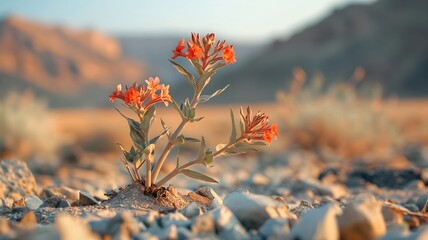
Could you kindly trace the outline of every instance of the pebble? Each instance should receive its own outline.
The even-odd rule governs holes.
[[[360,239],[374,239],[380,237],[386,233],[386,227],[381,210],[381,206],[379,202],[371,195],[362,194],[364,195],[359,195],[352,201],[343,209],[343,215],[338,217],[340,234],[341,238],[347,239],[353,237]]]
[[[179,212],[175,212],[173,213],[167,214],[165,217],[161,218],[161,223],[164,228],[165,228],[171,225],[174,225],[178,227],[190,227],[191,223],[191,221],[181,213]]]
[[[25,206],[31,210],[37,210],[43,203],[43,201],[38,197],[34,195],[28,195],[24,197],[25,201]]]
[[[180,211],[184,216],[190,219],[191,219],[198,216],[202,215],[203,212],[202,211],[200,207],[194,202],[193,202]]]
[[[22,198],[26,195],[33,195],[37,194],[37,187],[35,179],[32,173],[29,169],[26,163],[21,161],[15,160],[2,160],[0,163],[0,198],[4,198],[9,197],[18,200]]]
[[[290,216],[288,210],[288,206],[284,204],[274,200],[267,196],[235,191],[227,195],[224,201],[224,205],[230,209],[247,229],[258,229],[264,222],[270,218],[286,218]]]
[[[337,220],[337,216],[341,215],[342,211],[338,205],[334,204],[328,204],[321,207],[309,211],[301,217],[300,221],[295,224],[291,230],[290,234],[295,239],[339,239],[339,230]]]
[[[268,220],[260,227],[259,232],[263,239],[284,239],[287,234],[288,234],[290,230],[289,223],[287,219],[276,218],[272,218]]]
[[[79,194],[79,205],[82,206],[87,206],[98,205],[99,203],[93,196],[88,193],[84,191],[80,191]]]
[[[209,187],[202,187],[197,190],[197,191],[199,194],[205,197],[206,197],[211,200],[211,207],[217,207],[223,204],[223,200],[214,190]]]

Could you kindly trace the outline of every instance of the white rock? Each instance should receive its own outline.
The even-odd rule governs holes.
[[[214,222],[216,230],[220,233],[226,231],[224,232],[231,231],[246,232],[245,230],[239,221],[235,216],[231,210],[224,206],[215,209],[208,212],[207,211],[207,215],[209,215],[213,217]]]
[[[35,179],[33,175],[25,162],[14,160],[4,160],[0,162],[0,198],[8,197],[18,200],[29,194],[37,194],[37,188]]]
[[[262,237],[268,239],[282,239],[290,232],[289,223],[287,219],[275,218],[273,218],[268,220],[260,227],[259,232]]]
[[[162,226],[165,228],[169,227],[170,225],[174,225],[178,227],[187,227],[191,225],[191,221],[186,218],[182,213],[178,212],[174,212],[174,213],[167,214],[166,216],[161,219]]]
[[[28,195],[24,197],[25,201],[26,207],[32,210],[37,210],[43,203],[43,201],[41,199],[34,195]]]
[[[60,239],[68,240],[79,239],[86,239],[90,240],[95,239],[101,239],[98,235],[91,231],[89,227],[83,222],[79,219],[79,218],[68,215],[61,215],[61,214],[56,217],[55,225],[60,237]]]
[[[214,190],[209,187],[205,186],[198,189],[197,192],[201,195],[210,199],[211,200],[212,200],[211,206],[214,208],[215,207],[217,207],[223,204],[223,200]]]
[[[264,222],[270,218],[286,218],[290,217],[290,212],[288,212],[288,206],[284,204],[274,200],[268,196],[253,194],[242,192],[233,192],[226,196],[224,201],[224,205],[230,209],[247,229],[258,229]]]
[[[187,206],[183,209],[181,211],[182,214],[188,218],[193,218],[202,215],[203,212],[202,211],[200,207],[194,202],[193,202]]]
[[[291,230],[290,234],[293,238],[298,239],[333,239],[339,239],[339,232],[337,220],[337,215],[341,215],[342,211],[338,205],[334,204],[328,204],[323,206],[309,211],[304,215],[302,217],[299,222],[296,223]]]
[[[386,226],[381,210],[382,206],[373,196],[369,195],[359,195],[352,201],[348,205],[343,211],[343,215],[339,217],[339,227],[341,238],[345,239],[357,237],[363,239],[374,239],[380,237],[386,233]]]

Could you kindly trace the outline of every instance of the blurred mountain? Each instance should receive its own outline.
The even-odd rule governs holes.
[[[378,82],[383,86],[386,95],[396,95],[406,97],[413,97],[428,96],[428,0],[380,0],[369,5],[355,4],[333,11],[329,16],[284,40],[278,40],[274,42],[242,66],[228,66],[234,71],[216,76],[217,81],[212,81],[211,90],[220,88],[228,83],[232,83],[230,89],[215,101],[220,102],[274,101],[276,90],[288,87],[291,80],[293,70],[297,67],[302,67],[310,78],[316,73],[322,73],[325,77],[326,85],[340,81],[348,81],[357,67],[365,68],[365,78],[363,83]],[[237,51],[238,59],[241,54]]]
[[[155,76],[159,76],[161,80],[172,85],[179,85],[185,82],[167,59],[171,59],[172,51],[176,46],[178,42],[183,38],[188,39],[190,38],[190,33],[185,36],[181,35],[173,36],[174,35],[166,36],[118,36],[117,38],[121,46],[122,50],[124,56],[135,59],[144,61],[147,65],[147,69],[148,75]],[[234,45],[234,49],[239,53],[237,66],[243,65],[245,63],[245,59],[251,58],[253,55],[257,54],[264,44],[259,43],[249,43],[227,39],[227,42]],[[181,58],[176,60],[180,62],[186,64]],[[221,36],[217,36],[217,39],[222,39]]]
[[[120,44],[114,39],[94,31],[81,31],[65,27],[53,27],[34,22],[15,16],[10,16],[0,22],[0,92],[2,96],[9,91],[14,91],[32,90],[36,95],[47,99],[50,106],[55,107],[86,106],[98,106],[108,104],[108,95],[117,83],[126,81],[131,82],[139,80],[143,74],[143,64],[127,59],[122,56]]]

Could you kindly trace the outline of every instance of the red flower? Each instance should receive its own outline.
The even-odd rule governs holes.
[[[116,90],[113,92],[112,93],[109,97],[110,97],[110,101],[113,102],[114,102],[116,98],[118,98],[124,100],[124,96],[121,90],[121,84],[119,84],[116,86]]]
[[[137,103],[137,105],[140,101],[140,93],[133,87],[128,88],[124,93],[124,100],[126,104],[130,104]]]
[[[232,45],[229,45],[225,47],[222,53],[222,57],[226,64],[233,63],[235,63],[236,62],[234,50]]]
[[[188,44],[188,52],[186,57],[189,59],[200,58],[202,57],[202,48],[196,44],[192,41],[189,41]]]
[[[269,143],[273,142],[272,136],[278,137],[277,124],[269,125],[268,117],[265,113],[257,112],[252,118],[252,112],[250,108],[251,107],[247,107],[246,115],[241,107],[240,113],[242,122],[244,126],[244,131],[241,136],[248,141],[257,140],[267,141]]]
[[[174,50],[172,50],[173,54],[172,59],[176,59],[179,56],[183,56],[183,57],[187,55],[183,52],[183,51],[185,47],[185,42],[183,38],[182,40],[178,42],[178,44]]]
[[[147,89],[153,92],[162,88],[160,84],[160,79],[158,77],[152,78],[154,77],[149,77],[149,79],[144,81],[147,83]]]

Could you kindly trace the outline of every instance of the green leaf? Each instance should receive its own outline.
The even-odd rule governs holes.
[[[179,172],[182,173],[188,177],[196,179],[207,182],[215,183],[219,183],[216,180],[206,175],[202,174],[202,173],[187,169],[184,169]]]
[[[199,101],[202,102],[206,102],[212,98],[219,95],[220,94],[227,89],[230,85],[228,85],[222,89],[217,90],[217,91],[210,95],[202,95],[199,97]]]
[[[205,166],[209,166],[213,161],[214,160],[214,156],[212,155],[212,151],[208,150],[205,153],[204,160]]]
[[[196,138],[184,137],[186,138],[184,138],[186,142],[193,142],[193,143],[197,142],[201,142],[202,141]]]
[[[244,128],[244,124],[242,120],[241,119],[239,123],[241,135],[243,135],[245,130]]]
[[[132,160],[130,157],[130,155],[124,148],[121,144],[116,142],[117,146],[118,145],[122,152],[125,158],[128,162],[131,162]]]
[[[142,149],[144,149],[146,144],[145,143],[145,136],[144,132],[140,129],[140,123],[132,119],[127,117],[121,113],[118,109],[116,109],[119,113],[121,115],[126,119],[130,128],[130,136],[136,146]]]
[[[234,114],[232,109],[230,109],[231,122],[232,126],[230,138],[229,143],[232,143],[236,141],[236,132],[235,119]]]
[[[179,64],[171,60],[169,60],[172,64],[177,70],[178,72],[182,74],[187,82],[194,88],[196,87],[195,84],[194,80],[194,76],[192,74],[185,70],[186,69]]]
[[[201,66],[198,60],[199,59],[193,59],[189,60],[191,64],[197,72],[199,77],[200,76],[204,73],[203,72],[202,67]]]
[[[179,113],[182,119],[186,119],[186,118],[182,110],[178,105],[176,101],[173,99],[172,100],[173,106]]]
[[[148,135],[149,130],[155,119],[155,117],[156,111],[154,107],[150,107],[146,112],[143,117],[142,121],[141,122],[141,129],[144,134],[145,132],[145,135]]]
[[[206,71],[208,72],[204,72],[200,77],[196,84],[197,85],[197,89],[198,91],[202,91],[203,88],[207,85],[209,81],[207,80],[216,72],[214,71]]]
[[[201,118],[196,118],[190,119],[190,122],[197,122],[205,118],[203,117],[199,117]]]
[[[149,144],[154,144],[161,138],[168,134],[168,130],[166,130],[160,134],[149,141]]]
[[[204,156],[205,152],[205,140],[203,136],[201,140],[198,156],[198,159],[202,159],[206,156]]]
[[[176,168],[179,168],[179,157],[177,157],[176,164]]]

